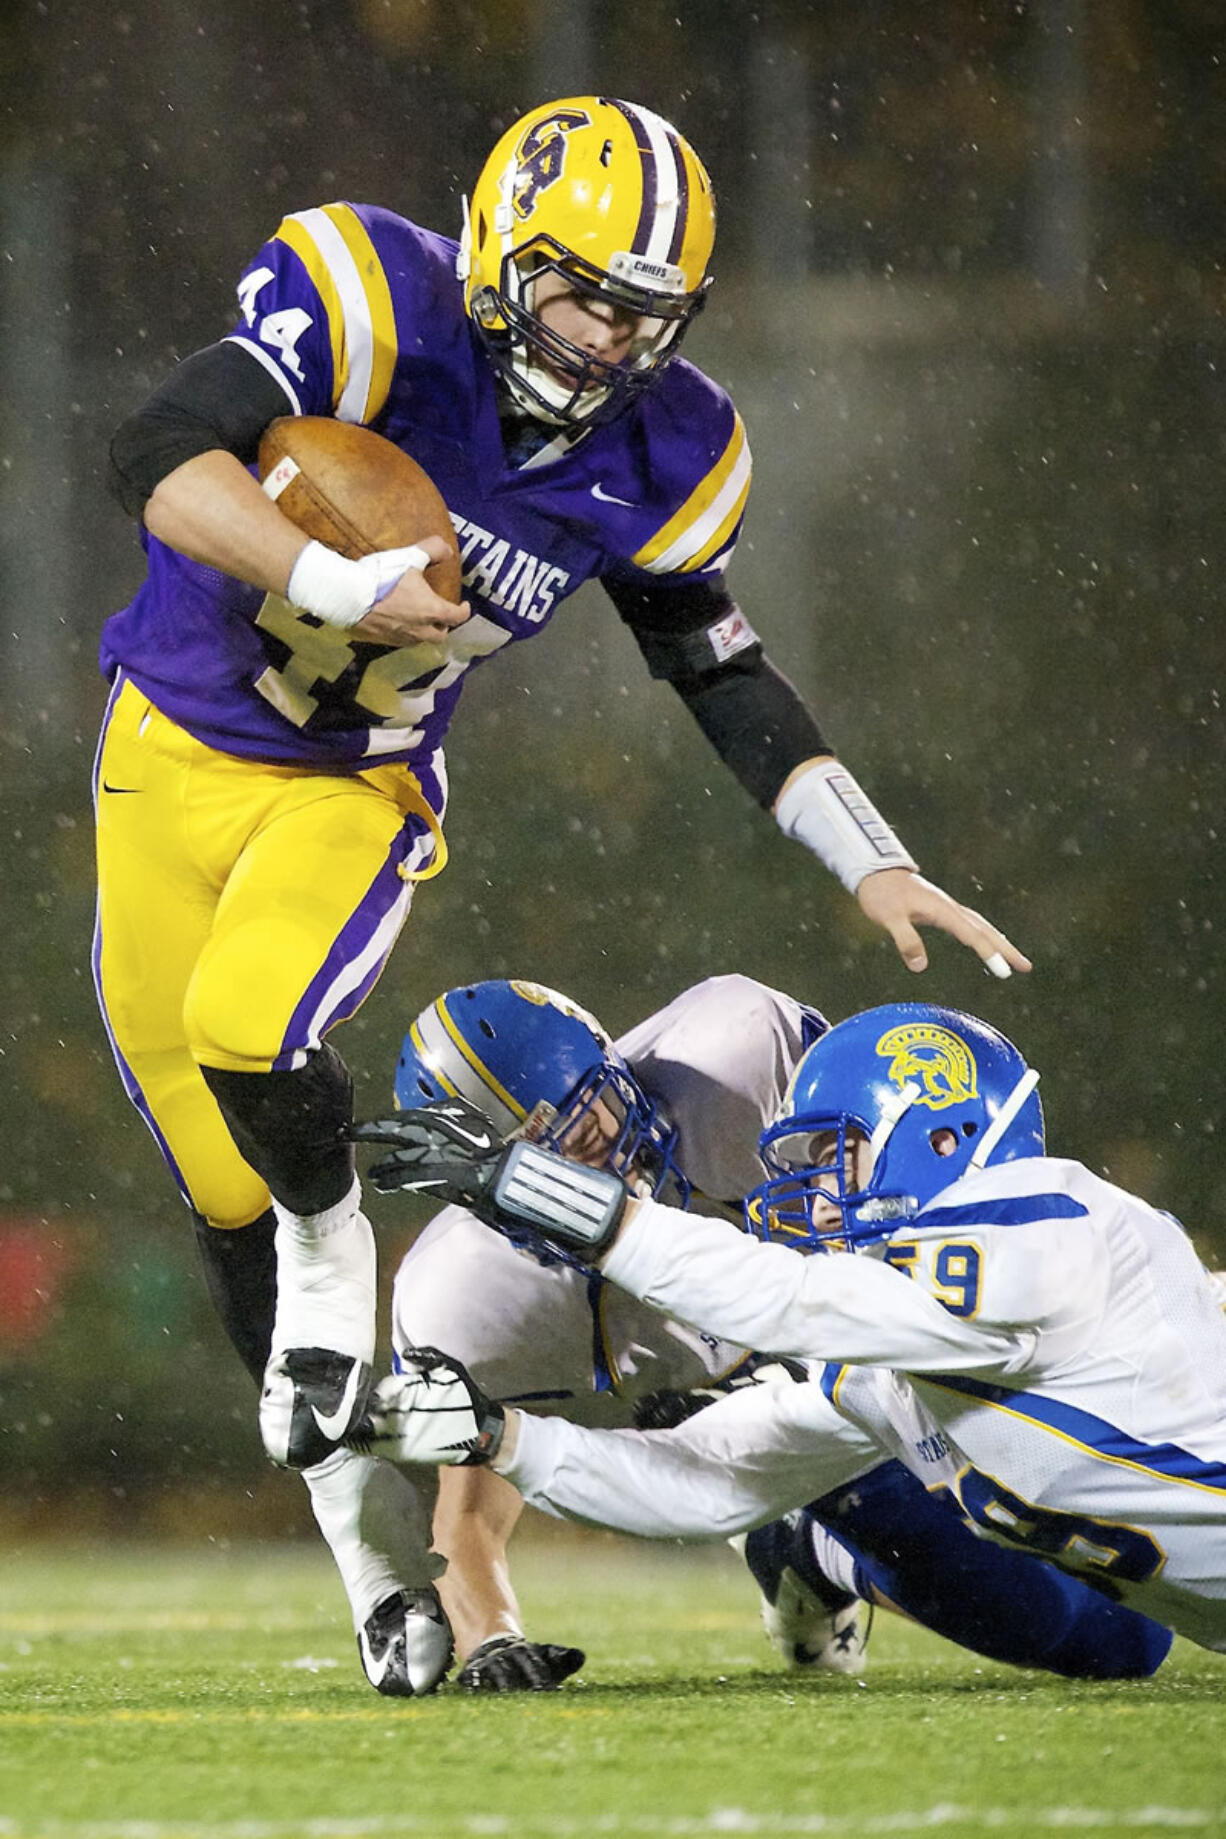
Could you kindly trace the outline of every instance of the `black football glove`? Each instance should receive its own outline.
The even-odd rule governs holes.
[[[422,1109],[399,1112],[390,1117],[351,1124],[343,1134],[351,1141],[390,1146],[393,1153],[371,1167],[368,1177],[379,1192],[404,1191],[439,1192],[445,1198],[454,1198],[447,1192],[450,1176],[464,1181],[464,1172],[497,1157],[505,1147],[491,1120],[476,1106],[458,1097],[433,1101]]]
[[[686,1391],[661,1390],[642,1395],[633,1404],[633,1425],[638,1430],[671,1429],[723,1398],[750,1385],[777,1384],[785,1380],[799,1384],[805,1383],[810,1376],[803,1363],[784,1357],[753,1354],[732,1373],[706,1387],[696,1387]]]
[[[583,1666],[586,1660],[585,1652],[573,1647],[529,1642],[524,1637],[498,1636],[481,1643],[469,1656],[457,1677],[457,1684],[463,1689],[476,1692],[553,1691]]]
[[[524,1141],[502,1142],[485,1113],[458,1096],[348,1128],[350,1141],[390,1146],[392,1153],[371,1167],[367,1176],[378,1192],[415,1191],[466,1206],[491,1226],[522,1236],[527,1233],[591,1260],[611,1245],[630,1193],[622,1178],[608,1170],[591,1168]]]
[[[633,1404],[632,1419],[634,1428],[643,1431],[672,1429],[715,1402],[720,1395],[710,1388],[698,1388],[687,1391],[667,1389],[654,1391],[639,1397]]]

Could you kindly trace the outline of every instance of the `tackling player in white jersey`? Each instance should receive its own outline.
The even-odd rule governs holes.
[[[1097,1589],[1209,1648],[1226,1652],[1226,1325],[1215,1288],[1178,1222],[1071,1161],[1046,1157],[1035,1073],[992,1027],[950,1009],[904,1004],[869,1011],[834,1028],[804,1056],[761,1150],[769,1172],[749,1211],[766,1242],[629,1195],[615,1175],[564,1165],[533,1146],[460,1154],[442,1117],[401,1120],[401,1184],[464,1195],[488,1218],[529,1225],[584,1256],[629,1293],[720,1335],[819,1364],[811,1383],[745,1389],[670,1432],[606,1434],[513,1412],[500,1444],[498,1410],[437,1362],[384,1383],[381,1448],[415,1459],[461,1461],[484,1455],[535,1504],[583,1520],[651,1536],[713,1538],[755,1526],[896,1456],[930,1489],[945,1489],[976,1529],[1088,1580]],[[459,1397],[470,1397],[470,1438],[457,1435]],[[453,1411],[447,1433],[434,1407],[446,1393]]]
[[[411,1109],[458,1098],[483,1105],[497,1137],[546,1144],[630,1178],[636,1191],[711,1209],[713,1195],[730,1205],[761,1183],[766,1171],[755,1150],[762,1127],[779,1109],[792,1069],[827,1026],[818,1013],[745,977],[718,977],[689,990],[613,1045],[591,1016],[538,984],[495,981],[449,990],[415,1020],[406,1037],[396,1078],[397,1103]],[[878,1450],[873,1474],[812,1504],[812,1512],[752,1534],[746,1555],[763,1591],[767,1629],[790,1660],[858,1672],[863,1648],[859,1596],[896,1604],[940,1632],[993,1657],[1079,1676],[1122,1676],[1153,1671],[1169,1645],[1169,1635],[1026,1559],[979,1546],[949,1502],[936,1503],[904,1468]],[[440,1346],[465,1363],[477,1384],[503,1406],[520,1403],[594,1426],[658,1419],[659,1406],[643,1395],[663,1386],[666,1407],[678,1411],[677,1391],[744,1374],[754,1360],[740,1345],[699,1333],[601,1282],[569,1255],[527,1234],[497,1240],[471,1211],[452,1205],[427,1227],[401,1266],[394,1296],[394,1340],[400,1365],[411,1375],[417,1349]],[[499,1690],[553,1686],[583,1660],[578,1651],[526,1641],[506,1569],[506,1543],[523,1502],[487,1467],[465,1466],[442,1471],[434,1535],[450,1566],[440,1585],[465,1660],[460,1683]],[[399,1120],[358,1128],[365,1140],[398,1140]]]
[[[487,1110],[502,1136],[544,1137],[631,1173],[639,1186],[707,1211],[738,1206],[765,1173],[754,1148],[763,1123],[776,1111],[794,1065],[827,1024],[817,1012],[745,976],[706,979],[613,1043],[597,1020],[565,996],[528,981],[491,980],[448,990],[414,1020],[405,1037],[395,1080],[396,1102],[407,1108],[460,1092]],[[396,1275],[392,1340],[398,1354],[429,1344],[455,1352],[494,1397],[583,1423],[613,1427],[632,1423],[636,1403],[657,1392],[681,1393],[749,1371],[747,1351],[668,1319],[555,1252],[498,1239],[469,1211],[453,1205],[436,1216],[417,1238]],[[462,1659],[461,1682],[486,1689],[549,1688],[583,1659],[577,1650],[526,1641],[507,1565],[507,1548],[523,1499],[486,1469],[444,1471],[434,1514],[434,1541],[449,1563],[440,1588]],[[839,1626],[856,1619],[846,1606]]]

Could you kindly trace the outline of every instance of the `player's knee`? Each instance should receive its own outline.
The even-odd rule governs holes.
[[[204,1065],[201,1070],[235,1144],[250,1167],[265,1181],[273,1197],[295,1212],[311,1214],[338,1204],[353,1184],[354,1154],[343,1133],[352,1115],[352,1080],[341,1056],[327,1042],[308,1055],[303,1066],[290,1070],[250,1072]]]
[[[1075,1619],[1068,1633],[1043,1661],[1047,1669],[1070,1678],[1104,1679],[1150,1678],[1167,1656],[1173,1641],[1172,1631],[1138,1613],[1100,1598],[1101,1608]]]
[[[267,1069],[281,1050],[290,999],[280,1000],[287,949],[274,924],[253,923],[211,945],[202,955],[189,984],[184,1002],[183,1023],[188,1046],[198,1065],[256,1071]]]

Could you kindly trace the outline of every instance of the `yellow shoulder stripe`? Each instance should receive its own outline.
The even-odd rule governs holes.
[[[328,267],[301,217],[291,216],[282,221],[275,237],[289,246],[300,259],[324,306],[332,351],[333,377],[333,407],[338,402],[343,385],[346,367],[344,320],[339,294]]]
[[[750,452],[743,423],[739,414],[735,414],[733,432],[720,458],[670,520],[632,559],[639,567],[658,573],[689,572],[702,566],[727,542],[743,513],[748,494],[752,468]]]
[[[277,234],[300,258],[321,299],[327,318],[333,358],[333,407],[341,420],[366,423],[374,419],[387,401],[397,354],[395,319],[389,285],[366,228],[350,205],[333,204],[286,217]]]

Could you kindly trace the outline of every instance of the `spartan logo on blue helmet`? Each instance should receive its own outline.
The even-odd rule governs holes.
[[[961,1012],[924,1004],[895,1004],[863,1012],[832,1028],[798,1062],[778,1117],[761,1136],[760,1153],[769,1177],[746,1201],[746,1224],[759,1236],[807,1249],[854,1248],[886,1238],[916,1216],[934,1197],[969,1169],[1044,1154],[1044,1126],[1035,1073],[1008,1039],[986,1023]]]
[[[677,1133],[642,1089],[605,1030],[591,1014],[564,995],[533,981],[496,979],[449,989],[415,1018],[404,1039],[395,1078],[396,1106],[409,1110],[445,1096],[461,1096],[483,1109],[502,1138],[525,1138],[587,1161],[593,1149],[604,1163],[659,1198],[684,1207],[691,1190],[676,1162]]]
[[[936,1110],[976,1097],[976,1064],[968,1046],[952,1031],[929,1022],[913,1022],[888,1030],[877,1043],[876,1053],[890,1060],[888,1076],[901,1091],[910,1080],[917,1079],[921,1086],[914,1102]]]

